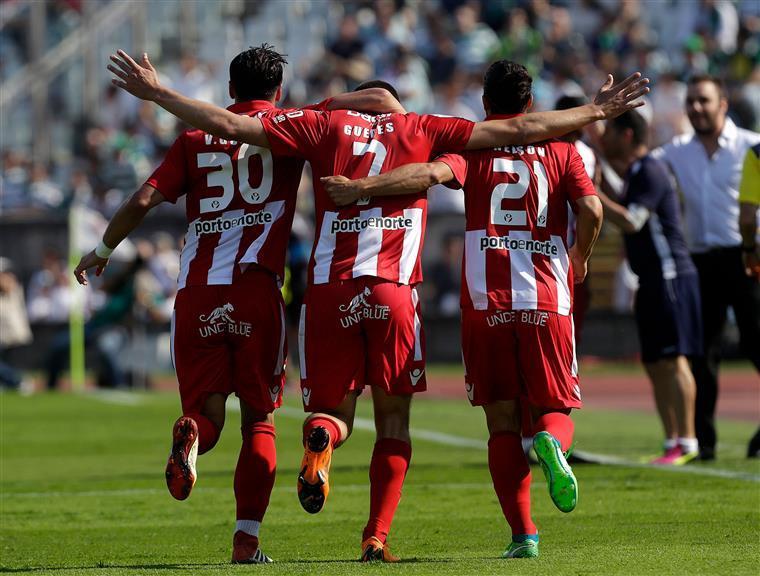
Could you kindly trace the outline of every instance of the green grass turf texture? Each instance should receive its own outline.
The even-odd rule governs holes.
[[[312,517],[301,510],[295,494],[295,477],[302,453],[297,398],[286,398],[287,412],[278,417],[278,479],[261,533],[262,549],[276,560],[269,566],[229,566],[234,516],[232,477],[239,445],[239,415],[230,411],[221,441],[212,452],[199,458],[199,480],[189,500],[176,503],[166,491],[163,476],[172,423],[179,413],[178,397],[169,393],[127,395],[134,405],[113,404],[98,395],[42,394],[30,397],[1,394],[1,521],[0,572],[42,574],[352,574],[576,574],[691,574],[756,574],[760,549],[760,463],[744,460],[745,445],[753,430],[752,423],[720,421],[719,461],[691,467],[740,471],[755,476],[753,481],[621,466],[579,465],[574,468],[580,483],[579,508],[565,515],[553,508],[540,469],[533,467],[533,515],[541,534],[541,557],[536,560],[502,560],[498,557],[508,543],[508,530],[490,483],[485,450],[448,446],[417,439],[413,459],[389,541],[392,550],[404,560],[399,565],[362,565],[357,562],[361,533],[368,511],[367,469],[374,434],[360,429],[333,457],[330,498],[323,512]],[[586,410],[576,413],[578,449],[636,459],[658,452],[661,433],[654,415]],[[486,441],[482,412],[461,401],[418,398],[413,404],[412,427]],[[361,398],[359,415],[372,417],[368,399]]]

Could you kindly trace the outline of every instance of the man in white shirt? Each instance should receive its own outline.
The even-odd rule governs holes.
[[[678,136],[652,154],[668,163],[678,182],[684,207],[686,242],[699,272],[704,330],[704,356],[694,359],[693,369],[697,384],[695,425],[702,460],[715,459],[716,435],[714,417],[718,391],[718,370],[721,348],[721,338],[729,305],[733,308],[737,320],[743,352],[760,372],[760,285],[745,275],[742,260],[741,236],[738,225],[739,206],[738,191],[743,159],[748,149],[760,141],[760,134],[739,128],[727,117],[728,103],[722,81],[711,76],[701,75],[690,78],[687,88],[686,111],[695,134]]]

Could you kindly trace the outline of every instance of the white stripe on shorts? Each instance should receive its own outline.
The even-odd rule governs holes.
[[[279,375],[283,372],[285,357],[285,340],[286,330],[284,308],[281,302],[279,306],[280,311],[281,327],[279,350],[277,362],[274,373],[275,376]]]
[[[302,304],[299,322],[298,336],[300,376],[303,380],[307,377],[306,368],[305,335],[306,309],[306,304]]]
[[[414,312],[414,328],[415,332],[414,355],[414,361],[422,361],[421,340],[421,322],[417,310],[417,306],[419,302],[419,297],[416,288],[412,288],[411,296]]]

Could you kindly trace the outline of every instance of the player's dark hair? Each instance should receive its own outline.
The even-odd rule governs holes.
[[[230,80],[234,89],[236,98],[241,101],[252,100],[270,100],[276,94],[278,87],[282,84],[283,74],[283,65],[288,63],[283,55],[275,51],[271,45],[265,43],[256,48],[252,47],[240,53],[231,61],[229,69]]]
[[[687,82],[687,85],[692,86],[704,82],[710,82],[714,84],[718,90],[721,98],[728,98],[725,82],[720,77],[705,73],[697,74],[690,77]]]
[[[354,92],[367,89],[374,88],[380,88],[384,89],[390,93],[396,100],[400,102],[400,98],[397,91],[394,86],[387,82],[379,79],[374,80],[366,81],[357,86],[354,90]]]
[[[630,129],[632,133],[632,143],[637,146],[648,143],[648,139],[649,131],[647,123],[645,119],[641,114],[634,110],[629,110],[610,121],[615,128],[619,131]]]
[[[578,96],[562,95],[556,102],[554,108],[556,110],[565,110],[577,107],[582,106],[588,103],[587,97],[582,96]]]
[[[493,63],[486,72],[484,78],[484,95],[489,105],[491,114],[517,114],[525,111],[530,101],[532,89],[532,78],[525,67],[517,63],[507,60],[500,60]]]

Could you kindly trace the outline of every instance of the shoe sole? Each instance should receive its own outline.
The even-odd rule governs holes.
[[[550,497],[557,508],[567,514],[576,508],[578,496],[578,487],[576,479],[562,452],[560,447],[555,444],[554,438],[547,432],[540,432],[534,436],[533,447],[549,486]]]
[[[324,506],[326,500],[322,488],[325,483],[321,476],[321,472],[317,472],[318,480],[316,483],[310,483],[304,478],[308,468],[306,465],[301,471],[298,478],[298,496],[300,504],[305,511],[311,514],[315,514],[321,511]]]
[[[197,474],[195,465],[198,449],[198,435],[197,426],[191,418],[183,418],[175,424],[173,432],[173,446],[165,471],[167,487],[171,495],[178,500],[184,500],[188,498],[197,479]]]
[[[328,479],[319,467],[322,454],[329,449],[329,435],[324,438],[316,438],[313,430],[311,435],[307,442],[307,453],[305,457],[306,463],[302,468],[298,477],[298,496],[301,506],[307,513],[315,514],[321,511],[325,504],[329,487]]]

